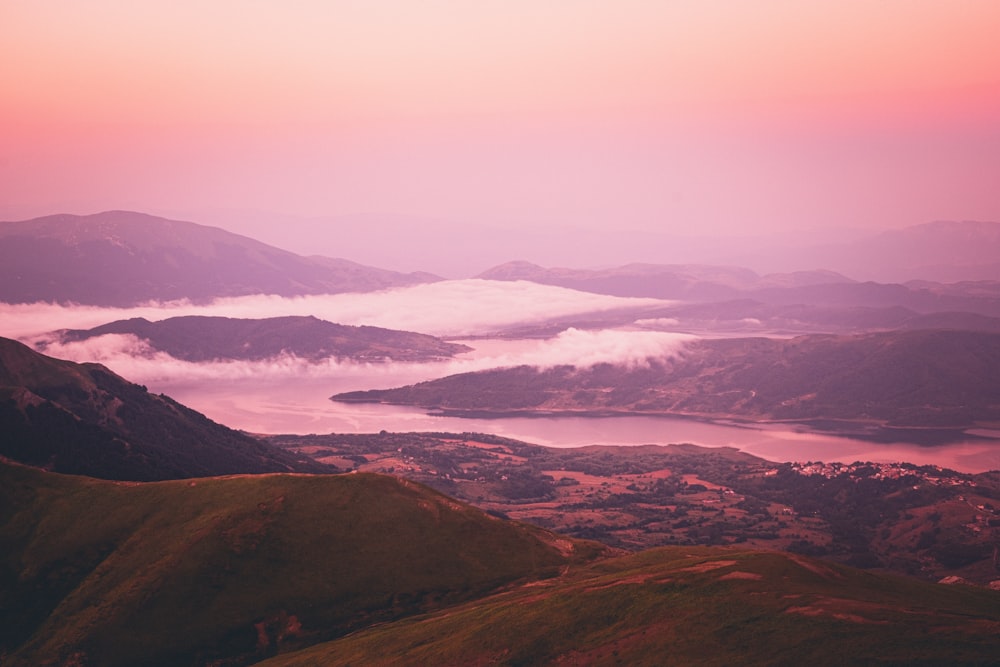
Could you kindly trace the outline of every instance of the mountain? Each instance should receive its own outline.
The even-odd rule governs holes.
[[[471,349],[464,345],[446,342],[432,336],[369,326],[352,326],[336,324],[315,318],[294,316],[260,319],[238,319],[221,317],[187,316],[152,322],[142,318],[117,321],[87,330],[64,330],[55,334],[62,343],[84,340],[108,334],[129,334],[143,340],[153,349],[187,361],[198,362],[223,359],[260,360],[288,354],[315,361],[333,358],[365,362],[382,361],[430,361],[449,357]]]
[[[846,244],[804,250],[802,256],[820,261],[828,257],[824,266],[833,265],[852,276],[861,276],[869,280],[900,282],[917,279],[949,283],[961,281],[1000,280],[1000,223],[980,221],[937,221],[884,232]]]
[[[507,412],[650,413],[691,415],[700,417],[802,421],[832,419],[883,422],[898,426],[963,426],[1000,420],[1000,334],[962,331],[917,330],[845,336],[810,335],[787,339],[746,338],[702,339],[688,344],[675,358],[650,360],[648,366],[626,367],[603,364],[585,368],[564,366],[542,369],[526,366],[460,374],[400,388],[342,393],[331,397],[337,401],[367,401],[411,405],[457,412],[492,414]]]
[[[818,239],[815,232],[781,233],[760,237],[703,239],[702,248],[715,248],[714,257],[696,249],[688,254],[694,261],[743,265],[770,272],[792,271],[822,267],[842,273],[858,280],[896,283],[923,280],[951,283],[962,281],[998,281],[1000,275],[1000,222],[941,220],[876,233],[842,230],[841,238]]]
[[[130,383],[99,364],[78,364],[41,355],[15,340],[0,339],[0,457],[55,471],[122,480],[158,480],[226,474],[290,471],[303,472],[328,472],[328,468],[216,423],[164,395],[150,394],[145,387]]]
[[[498,280],[523,280],[613,296],[695,300],[717,300],[731,298],[745,291],[760,288],[787,287],[799,287],[822,284],[851,283],[850,279],[830,271],[803,271],[786,274],[774,274],[761,277],[749,269],[736,266],[632,264],[605,269],[546,268],[528,262],[514,261],[494,267],[478,275],[479,279]]]
[[[127,211],[111,211],[90,215],[54,215],[25,221],[0,223],[0,300],[11,303],[47,301],[114,306],[127,306],[152,300],[178,300],[206,301],[220,297],[258,294],[295,295],[370,291],[437,280],[429,274],[403,274],[361,265],[346,260],[300,256],[220,229]]]
[[[651,550],[574,569],[557,579],[462,605],[443,612],[370,628],[332,642],[266,660],[261,667],[302,667],[316,665],[523,665],[745,665],[749,666],[848,665],[994,665],[1000,650],[1000,592],[956,586],[945,586],[859,571],[795,555],[735,549],[675,547]]]
[[[970,313],[990,317],[1000,317],[1000,297],[993,283],[968,283],[949,287],[926,281],[905,285],[855,281],[835,272],[818,270],[760,275],[748,269],[733,266],[633,264],[598,270],[546,268],[518,260],[495,267],[479,275],[484,280],[524,280],[595,293],[626,297],[647,297],[695,302],[720,302],[749,300],[772,306],[803,306],[829,308],[905,308],[919,314],[950,312]]]
[[[262,475],[126,484],[60,475],[0,462],[0,652],[4,665],[244,665],[289,648],[306,646],[362,628],[481,597],[501,587],[553,577],[568,566],[590,560],[601,552],[599,545],[564,538],[531,526],[497,519],[413,482],[379,475]]]

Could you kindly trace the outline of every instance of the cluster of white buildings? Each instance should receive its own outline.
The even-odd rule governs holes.
[[[947,471],[937,466],[931,466],[938,474],[930,474],[926,467],[920,468],[915,468],[907,464],[897,463],[885,463],[857,462],[848,464],[837,462],[826,463],[820,462],[794,462],[790,464],[795,471],[804,476],[820,475],[828,479],[840,476],[845,474],[852,475],[863,469],[874,469],[874,473],[869,476],[875,479],[898,479],[909,476],[916,476],[931,484],[955,486],[975,484],[962,475]]]

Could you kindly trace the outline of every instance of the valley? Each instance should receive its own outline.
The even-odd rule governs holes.
[[[997,473],[965,474],[937,467],[898,463],[776,463],[732,449],[685,444],[620,447],[598,446],[553,449],[486,434],[384,433],[375,434],[283,435],[266,437],[266,441],[344,471],[374,472],[410,478],[494,514],[535,524],[556,532],[632,551],[667,545],[725,545],[788,551],[822,557],[863,567],[891,570],[934,581],[950,577],[1000,588],[1000,557],[994,532],[1000,527],[1000,477]]]
[[[840,2],[584,1],[0,2],[0,667],[1000,667],[1000,4],[999,0]]]
[[[881,285],[823,269],[769,275],[727,265],[630,265],[601,269],[549,269],[516,261],[465,281],[390,272],[339,260],[298,256],[211,228],[120,211],[90,216],[57,216],[15,224],[0,233],[0,256],[8,257],[0,343],[0,664],[237,666],[256,664],[661,664],[666,655],[680,663],[825,664],[832,654],[861,662],[983,664],[1000,652],[1000,474],[1000,291],[994,281]],[[114,287],[82,278],[103,263],[120,273]]]

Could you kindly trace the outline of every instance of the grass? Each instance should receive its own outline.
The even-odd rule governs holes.
[[[386,476],[356,474],[339,476],[263,475],[135,484],[63,476],[3,463],[0,467],[0,651],[4,665],[77,662],[103,665],[248,664],[261,661],[272,667],[299,665],[607,665],[996,664],[1000,651],[1000,593],[968,587],[936,585],[782,553],[726,547],[672,547],[601,559],[599,545],[569,540],[524,524],[498,520],[418,484]]]
[[[552,535],[530,526],[495,519],[422,486],[389,477],[362,474],[346,476],[272,475],[129,484],[67,477],[4,464],[0,473],[0,496],[5,516],[0,528],[3,649],[24,662],[61,661],[80,651],[96,664],[165,664],[237,657],[253,660],[282,646],[303,646],[363,627],[478,597],[514,581],[552,577],[569,561],[596,555],[596,547],[581,542],[579,556],[564,556]]]
[[[551,664],[624,665],[991,664],[1000,656],[1000,597],[992,591],[945,587],[823,564],[813,569],[815,561],[797,560],[784,554],[714,549],[667,548],[597,563],[544,589],[532,588],[500,595],[444,613],[367,630],[339,640],[265,661],[269,667],[319,665],[536,665]]]

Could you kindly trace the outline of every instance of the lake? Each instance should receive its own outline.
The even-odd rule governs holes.
[[[491,433],[545,446],[570,447],[598,444],[629,445],[686,443],[733,447],[773,461],[857,461],[890,462],[905,461],[920,465],[931,464],[966,472],[1000,469],[1000,432],[980,432],[947,444],[928,445],[910,441],[876,443],[862,439],[811,431],[802,426],[786,424],[753,425],[710,423],[693,419],[649,416],[581,417],[537,417],[467,418],[426,414],[423,410],[400,406],[334,403],[327,398],[337,392],[385,384],[385,377],[367,383],[354,374],[349,377],[249,378],[236,380],[162,381],[150,384],[150,390],[164,393],[226,425],[255,433],[350,433],[438,431]]]

